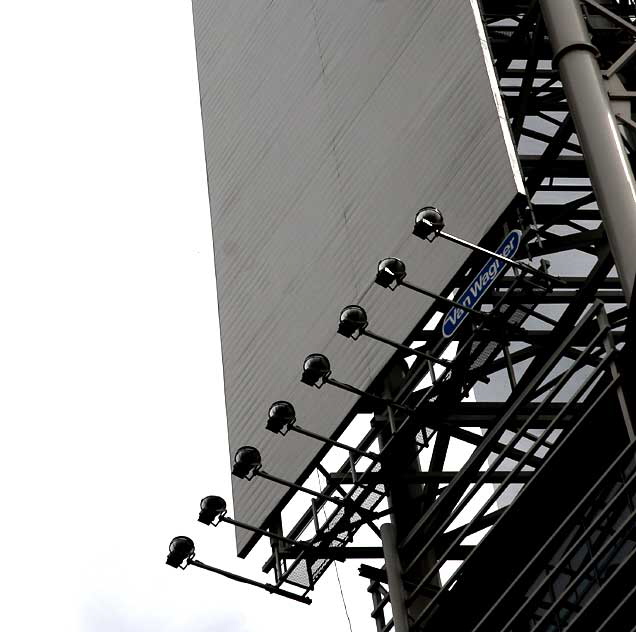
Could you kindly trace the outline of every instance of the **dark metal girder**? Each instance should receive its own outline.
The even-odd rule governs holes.
[[[522,101],[516,90],[510,87],[501,92],[503,99],[510,116],[516,116],[524,107],[528,116],[537,116],[540,112],[559,113],[563,113],[568,112],[567,104],[560,99],[556,99],[548,103],[544,98],[531,95],[525,104]]]
[[[348,546],[328,546],[324,547],[315,547],[315,556],[312,550],[312,557],[319,559],[326,559],[338,561],[343,561],[349,559],[383,559],[384,556],[382,547]],[[474,546],[468,545],[462,545],[452,548],[450,560],[463,560],[472,550]],[[299,553],[299,549],[292,547],[288,549],[281,549],[279,552],[280,557],[287,559],[295,559]]]
[[[594,253],[593,246],[605,239],[604,228],[600,227],[596,229],[586,230],[559,236],[548,233],[543,233],[541,243],[534,243],[529,245],[529,251],[531,256],[545,256],[556,253],[573,250],[578,250],[590,254]]]
[[[366,564],[361,564],[359,568],[359,575],[369,580],[381,583],[387,583],[386,572],[382,569],[377,568]]]
[[[588,179],[587,169],[584,161],[581,156],[568,156],[556,157],[550,167],[549,176],[553,178],[577,178]],[[530,176],[534,174],[538,169],[542,167],[541,163],[542,157],[533,155],[525,155],[520,157],[525,174]],[[567,143],[564,142],[562,147]]]
[[[382,547],[362,546],[318,546],[311,549],[311,556],[316,559],[325,559],[341,561],[348,559],[383,559],[383,554]],[[300,554],[300,550],[297,546],[279,550],[280,557],[287,559],[295,559]]]
[[[447,484],[459,473],[456,471],[424,471],[415,475],[402,479],[405,482],[412,482],[426,484]],[[342,484],[353,484],[354,480],[350,474],[333,473],[330,477]],[[501,483],[509,472],[502,472],[490,473],[485,481],[489,483]],[[516,478],[519,483],[526,483],[531,477],[533,472],[521,472]],[[382,478],[380,474],[379,476],[370,478],[370,483],[374,480],[378,482],[382,482]],[[475,475],[473,480],[477,481],[478,475]],[[357,473],[356,480],[362,474]]]
[[[445,413],[444,422],[465,428],[472,427],[484,429],[491,427],[506,408],[506,402],[462,402],[448,409]],[[553,403],[546,405],[540,415],[535,413],[539,405],[535,403],[529,403],[519,408],[516,418],[519,425],[527,420],[531,415],[535,415],[536,429],[542,428],[554,418],[562,408],[561,404]],[[431,404],[431,413],[435,412],[434,404]],[[563,421],[564,425],[570,417],[566,416]],[[511,428],[517,428],[513,424]]]
[[[587,277],[579,276],[559,276],[563,287],[568,291],[571,289],[578,290],[584,287],[587,282]],[[606,277],[599,283],[597,291],[606,291],[620,289],[620,284],[617,277]],[[497,286],[501,289],[507,288],[514,281],[514,277],[503,276],[498,279]],[[547,294],[542,297],[542,301],[549,298],[551,294]],[[562,291],[559,289],[553,288],[552,292]],[[536,211],[536,205],[532,209]]]
[[[509,342],[520,342],[535,345],[546,346],[550,338],[551,330],[525,330],[517,329],[508,333],[507,337]],[[579,293],[574,296],[573,300],[584,301],[586,305],[594,303],[595,298],[595,294],[588,295],[582,298]],[[433,338],[432,332],[424,331],[418,334],[418,340],[424,341],[428,341]],[[616,342],[624,342],[625,336],[624,332],[619,331],[614,334]],[[485,336],[478,335],[475,340],[485,340],[490,339]],[[575,346],[580,343],[577,339]],[[568,305],[573,302],[569,300]]]
[[[540,301],[544,305],[556,305],[569,304],[577,295],[577,290],[558,290],[547,295]],[[598,299],[602,300],[605,304],[620,304],[624,303],[624,296],[622,292],[618,290],[598,290],[590,299],[590,303]],[[503,296],[503,292],[493,292],[491,295],[482,301],[482,305],[488,305],[494,303]],[[514,302],[522,303],[526,303],[533,297],[521,294],[520,296],[514,298]]]
[[[545,223],[549,225],[555,225],[564,224],[570,221],[582,221],[599,222],[601,218],[597,209],[572,209],[566,213],[562,213],[563,205],[545,204],[534,204],[533,208],[537,221],[541,223]]]

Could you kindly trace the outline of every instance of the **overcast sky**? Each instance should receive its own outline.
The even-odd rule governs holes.
[[[0,0],[0,322],[0,365],[2,554],[0,627],[15,632],[40,630],[69,632],[280,631],[349,630],[333,569],[317,588],[314,607],[300,606],[193,568],[178,572],[164,565],[168,543],[175,534],[194,537],[199,559],[258,578],[263,554],[245,562],[235,559],[233,534],[229,525],[213,530],[196,523],[199,499],[213,492],[229,497],[229,475],[212,249],[190,0]],[[340,572],[355,631],[372,630],[370,597],[354,563]]]

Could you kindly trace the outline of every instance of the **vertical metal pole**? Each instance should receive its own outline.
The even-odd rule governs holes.
[[[401,573],[402,571],[398,553],[395,526],[390,523],[385,523],[380,526],[381,537],[388,583],[389,592],[394,628],[396,632],[409,632],[408,615],[405,603],[405,597]]]
[[[418,447],[414,437],[400,437],[399,444],[394,445],[391,455],[385,455],[382,464],[382,472],[388,497],[388,502],[392,511],[391,516],[394,537],[398,543],[408,534],[422,515],[422,484],[412,481],[420,471],[418,455]],[[398,391],[407,375],[408,368],[403,361],[399,361],[385,374],[382,396],[392,399]],[[393,413],[388,406],[386,415],[376,414],[373,422],[383,429],[378,438],[381,449],[391,436],[393,425],[400,426],[392,418]],[[428,573],[436,560],[433,551],[429,551],[408,575],[406,579],[415,584]],[[430,595],[420,595],[409,608],[414,619],[430,601]],[[396,560],[400,560],[396,544]],[[387,424],[387,418],[394,423]],[[400,577],[401,585],[404,578]],[[437,579],[432,584],[438,584]]]
[[[579,0],[539,0],[554,54],[553,64],[558,67],[567,99],[593,187],[596,195],[611,249],[628,305],[631,301],[636,273],[636,183],[628,161],[608,94],[597,60],[598,50],[591,42],[583,16]]]

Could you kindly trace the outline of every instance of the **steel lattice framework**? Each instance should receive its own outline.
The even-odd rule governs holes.
[[[307,467],[307,480],[315,471],[323,482],[320,495],[288,531],[275,519],[269,532],[300,543],[296,546],[272,540],[272,555],[263,568],[275,572],[276,586],[307,595],[333,560],[379,558],[379,565],[361,565],[360,574],[368,579],[377,630],[511,631],[516,630],[633,630],[628,613],[634,606],[636,467],[631,394],[626,384],[633,372],[629,355],[630,313],[612,255],[586,159],[558,70],[553,65],[553,49],[539,1],[481,0],[482,12],[501,90],[523,171],[527,196],[514,201],[480,245],[493,250],[510,229],[522,230],[522,248],[516,256],[544,275],[511,268],[497,279],[480,305],[488,318],[469,317],[451,338],[443,336],[442,319],[448,300],[458,295],[488,258],[474,251],[406,341],[390,343],[391,331],[371,332],[378,342],[396,345],[394,357],[341,426],[344,431],[356,418],[372,419],[367,431],[349,451],[328,441],[318,461]],[[581,0],[582,8],[631,165],[636,152],[636,124],[630,116],[636,95],[636,3],[632,0]],[[452,471],[445,467],[452,445],[467,447],[464,465]],[[380,538],[376,547],[350,545],[360,529],[369,529]],[[378,529],[378,520],[391,513],[395,530]],[[418,287],[404,283],[395,288],[396,295]],[[340,467],[326,467],[340,453]]]

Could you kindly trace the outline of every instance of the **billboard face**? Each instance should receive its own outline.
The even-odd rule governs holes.
[[[409,235],[417,209],[430,203],[443,209],[448,231],[478,242],[523,187],[475,0],[193,0],[194,18],[217,279],[230,452],[247,443],[261,449],[265,470],[295,481],[321,447],[317,441],[292,433],[283,439],[264,430],[269,404],[280,398],[294,403],[300,425],[330,436],[357,399],[334,388],[312,389],[299,382],[303,360],[308,353],[321,352],[329,357],[336,378],[365,388],[392,355],[391,349],[365,337],[353,343],[336,334],[339,313],[346,304],[359,303],[368,311],[371,329],[399,341],[405,339],[431,304],[423,297],[404,290],[393,293],[372,284],[378,260],[393,255],[406,261],[410,281],[439,292],[465,259],[467,251],[439,240],[429,245]],[[260,526],[287,490],[259,478],[249,482],[234,479],[234,507],[237,518]],[[249,536],[238,533],[239,552],[244,549]]]

